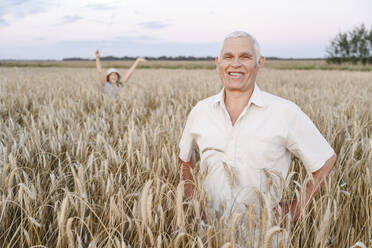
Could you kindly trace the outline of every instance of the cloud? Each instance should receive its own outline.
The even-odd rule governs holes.
[[[9,25],[7,21],[6,23],[6,20],[0,16],[0,26],[5,26]]]
[[[140,42],[152,42],[152,43],[156,42],[160,42],[162,41],[158,39],[147,35],[139,35],[137,36],[121,36],[113,37],[111,42],[123,42],[121,41],[130,42],[135,42],[133,43]]]
[[[157,21],[149,21],[151,22],[146,22],[138,23],[137,25],[144,28],[151,29],[162,29],[167,27],[171,25],[165,22]]]
[[[6,16],[13,17],[19,19],[23,18],[28,15],[44,12],[46,12],[48,8],[54,4],[55,3],[50,3],[50,1],[44,0],[1,0],[0,5],[0,25],[9,25],[9,24],[4,17]]]
[[[65,16],[61,18],[61,22],[58,24],[56,25],[62,25],[67,24],[74,23],[82,19],[83,19],[83,17],[75,15],[74,16],[68,15],[69,16]]]
[[[5,7],[5,8],[7,7],[11,7],[22,4],[28,2],[32,1],[30,0],[3,0],[0,5],[1,9]]]
[[[85,5],[85,9],[86,8],[93,10],[103,11],[110,10],[117,8],[119,6],[115,3],[107,3],[105,4],[91,4]]]

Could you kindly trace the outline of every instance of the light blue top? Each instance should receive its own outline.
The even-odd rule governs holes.
[[[104,85],[104,92],[106,95],[114,97],[119,93],[121,89],[124,85],[121,81],[119,84],[119,86],[112,84],[110,84],[110,83],[106,81]]]

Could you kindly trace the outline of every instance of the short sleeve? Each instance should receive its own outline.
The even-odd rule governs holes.
[[[193,125],[195,122],[194,118],[195,118],[194,108],[189,114],[186,123],[179,145],[179,149],[180,151],[179,157],[182,161],[186,162],[190,162],[191,156],[195,148],[194,146],[195,142],[194,137],[191,132]]]
[[[297,105],[291,114],[292,117],[288,128],[287,145],[287,149],[300,159],[303,163],[306,168],[309,172],[314,172],[321,168],[324,164],[334,153],[334,151],[310,119]]]

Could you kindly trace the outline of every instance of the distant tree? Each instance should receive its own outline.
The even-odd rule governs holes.
[[[77,57],[72,57],[70,58],[63,58],[62,61],[80,61],[85,60],[85,59]]]
[[[363,64],[372,63],[372,29],[368,31],[364,24],[359,26],[348,32],[342,33],[337,34],[335,38],[331,42],[326,52],[328,53],[327,62],[334,63],[351,62],[355,64],[359,62]]]

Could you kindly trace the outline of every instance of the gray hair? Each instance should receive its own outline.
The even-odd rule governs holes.
[[[220,55],[221,55],[222,49],[224,44],[227,39],[233,38],[246,37],[250,39],[253,43],[253,47],[255,52],[256,59],[256,63],[258,63],[259,59],[261,56],[261,51],[260,46],[257,40],[250,34],[246,32],[242,31],[235,31],[231,33],[227,35],[226,35],[221,45],[220,51]]]

